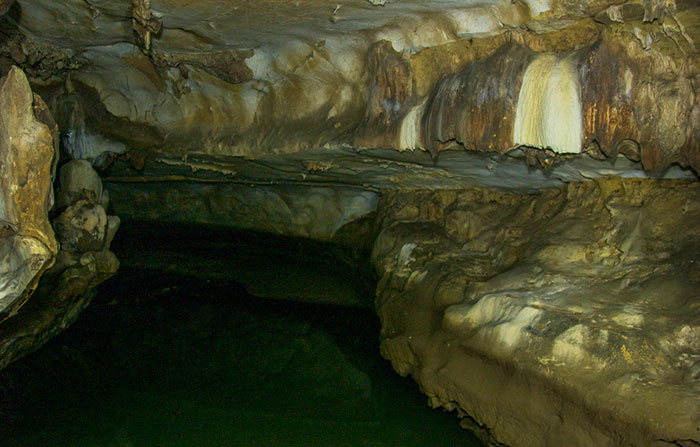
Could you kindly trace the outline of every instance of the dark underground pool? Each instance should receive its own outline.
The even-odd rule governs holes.
[[[460,427],[457,415],[429,408],[417,385],[409,378],[401,378],[378,353],[379,321],[372,309],[372,273],[361,253],[329,244],[222,229],[138,223],[124,223],[112,248],[123,263],[118,274],[98,288],[92,303],[72,326],[36,352],[0,371],[0,438],[3,446],[363,446],[483,446],[472,434]],[[345,306],[263,297],[278,288],[282,298],[293,298],[298,290],[328,295],[319,301],[327,303],[346,288]]]

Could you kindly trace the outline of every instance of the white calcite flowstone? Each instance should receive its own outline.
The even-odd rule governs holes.
[[[471,328],[479,331],[478,335],[508,350],[514,349],[526,342],[529,335],[528,329],[540,318],[542,311],[536,308],[522,305],[522,296],[506,294],[490,294],[483,297],[474,305],[454,305],[445,310],[444,325],[459,330]]]
[[[606,179],[528,194],[507,193],[487,188],[441,191],[396,192],[385,194],[378,206],[382,229],[374,246],[373,258],[380,275],[376,303],[382,323],[381,351],[399,373],[415,377],[433,405],[460,409],[471,421],[490,433],[490,440],[514,447],[549,446],[694,446],[700,444],[700,294],[700,257],[700,188],[696,182]]]
[[[530,63],[524,73],[516,111],[514,129],[514,142],[518,145],[538,147],[548,147],[559,153],[580,153],[583,142],[583,119],[579,94],[580,88],[577,76],[576,60],[571,56],[558,57],[549,53],[538,57]]]
[[[53,203],[52,182],[52,171],[56,157],[51,128],[35,116],[34,107],[39,105],[24,74],[20,69],[13,67],[5,77],[0,80],[0,312],[10,313],[21,299],[31,292],[42,272],[52,264],[58,249],[48,217],[48,212]]]

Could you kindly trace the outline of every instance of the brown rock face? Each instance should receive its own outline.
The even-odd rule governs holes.
[[[21,356],[37,348],[72,322],[89,302],[91,289],[117,271],[118,261],[108,248],[119,222],[112,216],[107,216],[102,206],[106,201],[99,178],[88,162],[70,162],[61,171],[61,207],[68,207],[51,226],[48,213],[53,204],[53,181],[57,160],[57,127],[44,103],[31,89],[23,72],[15,66],[0,82],[0,225],[0,358],[0,369]]]
[[[529,196],[481,189],[386,194],[379,206],[382,229],[372,255],[381,276],[375,302],[382,321],[381,351],[399,373],[414,376],[432,404],[467,413],[498,442],[513,446],[593,446],[699,445],[700,403],[697,398],[700,388],[700,338],[698,253],[700,249],[700,188],[697,183],[613,179],[571,185]]]
[[[10,313],[25,298],[30,294],[42,272],[52,264],[58,248],[48,217],[48,211],[53,204],[52,181],[52,171],[56,156],[51,128],[36,118],[33,106],[43,104],[36,102],[26,78],[19,68],[13,68],[0,82],[0,221],[2,228],[0,243],[3,258],[0,267],[0,312]]]
[[[422,119],[423,143],[436,153],[442,148],[459,145],[471,150],[502,152],[507,152],[514,147],[513,138],[515,111],[525,69],[535,56],[533,52],[521,46],[505,44],[494,55],[484,60],[472,62],[461,72],[444,77],[429,101]]]
[[[371,138],[357,140],[358,145],[369,147],[382,147],[391,146],[396,139],[400,137],[400,124],[407,114],[415,104],[416,99],[413,90],[414,81],[408,61],[395,51],[389,41],[382,41],[375,44],[369,51],[368,70],[371,75],[365,121],[366,128],[364,133]]]
[[[416,141],[415,146],[426,148],[435,154],[445,148],[460,147],[470,150],[505,153],[519,146],[550,149],[559,153],[575,154],[594,146],[612,158],[620,153],[641,162],[647,171],[664,172],[672,162],[699,169],[694,163],[699,129],[695,122],[697,111],[695,76],[699,67],[677,51],[668,49],[652,52],[630,32],[620,26],[605,30],[594,28],[572,29],[570,33],[581,32],[580,44],[567,51],[551,52],[557,46],[542,37],[516,34],[511,38],[523,44],[507,42],[487,58],[470,62],[460,71],[443,77],[426,100],[421,116],[401,116],[420,124],[407,123],[400,127],[404,133],[382,143],[383,147],[405,147],[408,141]],[[594,43],[587,43],[591,36],[597,36]]]
[[[434,405],[460,409],[499,442],[515,446],[698,446],[700,378],[699,262],[700,223],[700,7],[695,0],[298,0],[132,0],[110,1],[0,0],[0,74],[9,73],[0,84],[0,315],[16,310],[43,271],[41,290],[15,317],[0,322],[0,367],[38,345],[73,320],[90,299],[90,289],[115,272],[118,262],[108,248],[120,221],[106,212],[109,188],[117,213],[131,219],[233,226],[352,244],[375,234],[370,225],[378,212],[382,232],[373,247],[381,277],[376,304],[383,322],[382,351],[400,373],[414,375]],[[53,230],[48,221],[58,133],[52,114],[60,127],[63,151],[72,160],[62,168]],[[104,167],[105,190],[91,163]],[[33,94],[18,65],[47,104]],[[655,180],[666,175],[695,182]],[[637,180],[602,177],[645,177]]]

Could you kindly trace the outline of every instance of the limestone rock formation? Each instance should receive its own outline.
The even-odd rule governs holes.
[[[12,313],[33,291],[41,274],[52,264],[58,248],[49,220],[48,212],[53,204],[52,171],[57,156],[52,135],[54,124],[42,122],[35,110],[45,107],[39,97],[34,95],[25,76],[19,68],[14,67],[0,82],[0,223],[2,227],[0,238],[0,315]]]
[[[468,414],[498,442],[513,446],[697,445],[700,441],[700,343],[698,252],[700,248],[700,188],[696,182],[608,180],[570,185],[532,195],[519,195],[485,189],[388,193],[378,205],[382,228],[372,255],[380,274],[376,305],[382,321],[382,353],[402,375],[412,374],[433,404]]]
[[[269,7],[234,1],[225,9],[215,0],[200,1],[194,6],[170,1],[72,2],[70,7],[58,9],[52,1],[19,1],[15,6],[23,14],[4,18],[10,36],[0,47],[0,68],[11,62],[24,66],[36,83],[44,85],[70,151],[76,158],[96,158],[101,154],[131,152],[137,158],[146,155],[173,159],[201,153],[262,159],[274,154],[290,154],[347,144],[360,148],[422,149],[435,154],[447,148],[505,153],[519,147],[550,151],[551,155],[587,152],[603,158],[625,153],[648,171],[663,173],[672,163],[699,170],[700,112],[697,87],[700,8],[692,2],[580,0],[516,1],[495,0],[459,5],[445,0],[387,2],[379,7],[361,1],[265,2]],[[550,165],[548,158],[532,152],[530,162]]]
[[[132,184],[111,186],[112,195],[115,199],[115,211],[117,215],[137,220],[224,225],[285,235],[305,237],[329,241],[342,238],[349,225],[371,215],[376,208],[378,197],[375,193],[352,188],[290,187],[259,186],[253,188],[235,184],[223,185],[167,184],[161,185],[146,185]]]
[[[58,130],[42,100],[32,92],[25,76],[19,68],[13,68],[0,82],[0,182],[0,210],[2,214],[0,281],[0,369],[19,357],[39,347],[47,340],[70,324],[89,302],[91,289],[117,271],[118,261],[108,248],[119,224],[119,218],[107,216],[103,207],[107,198],[98,175],[86,161],[73,161],[61,167],[57,209],[66,208],[51,224],[48,213],[54,204],[52,184],[58,156]]]
[[[83,160],[75,160],[67,163],[61,167],[60,176],[60,184],[59,193],[57,196],[57,207],[64,208],[75,202],[79,198],[86,197],[90,202],[95,204],[100,203],[103,195],[103,190],[102,183],[97,173],[87,161]]]
[[[22,293],[57,255],[56,265],[44,274],[46,290],[58,290],[53,301],[28,301],[33,310],[0,325],[0,366],[73,319],[90,298],[84,293],[117,268],[109,247],[120,221],[106,212],[110,200],[117,214],[130,219],[238,227],[374,247],[374,259],[381,276],[376,304],[383,323],[382,350],[400,373],[413,375],[436,405],[459,409],[498,442],[515,446],[558,445],[698,445],[698,409],[698,181],[700,159],[700,4],[691,0],[268,0],[262,1],[103,0],[0,0],[0,73],[19,80],[18,65],[46,101],[45,107],[25,84],[1,104],[24,104],[17,115],[36,128],[44,155],[29,173],[47,178],[56,166],[46,157],[58,148],[70,162],[61,168],[54,230],[63,249],[59,254],[45,215],[51,205],[49,183],[26,182],[9,163],[8,105],[0,108],[1,179],[22,186],[16,190],[2,183],[3,252],[23,280],[6,285],[0,308],[15,309]],[[36,205],[44,211],[38,221],[23,214]],[[19,244],[19,236],[39,242],[35,251]]]

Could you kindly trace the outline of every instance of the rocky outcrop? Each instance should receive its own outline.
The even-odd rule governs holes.
[[[70,325],[90,302],[96,286],[116,273],[120,263],[109,248],[119,226],[119,217],[106,215],[105,209],[108,205],[107,195],[102,190],[102,184],[91,166],[86,161],[72,161],[61,167],[58,214],[52,223],[56,236],[61,248],[52,267],[45,272],[34,295],[19,312],[0,325],[0,369],[37,348]]]
[[[19,305],[29,297],[42,273],[51,266],[58,251],[58,247],[47,214],[53,203],[52,181],[57,154],[53,136],[57,129],[40,98],[33,94],[25,76],[19,68],[13,68],[0,82],[0,223],[1,227],[0,250],[2,261],[0,265],[0,315],[13,313]]]
[[[461,147],[468,150],[506,152],[518,147],[547,149],[560,154],[590,152],[599,157],[614,156],[621,152],[635,161],[641,160],[646,170],[664,172],[672,162],[698,169],[696,162],[700,128],[697,118],[700,112],[694,80],[700,68],[696,64],[694,41],[673,26],[663,33],[648,25],[617,24],[604,27],[589,20],[572,28],[543,35],[515,32],[491,39],[491,46],[497,49],[490,56],[467,63],[461,71],[443,76],[425,97],[406,93],[398,103],[387,96],[384,102],[394,104],[395,112],[359,140],[360,144],[375,144],[402,149],[426,148],[435,154],[449,147]],[[402,85],[412,85],[413,73],[394,71],[391,92],[411,92]],[[385,128],[397,130],[392,139],[376,140]],[[378,87],[388,82],[379,76],[376,81]]]
[[[116,258],[109,250],[109,245],[119,225],[119,219],[105,214],[108,199],[97,174],[86,161],[72,161],[62,167],[60,173],[60,186],[55,211],[63,211],[51,224],[48,211],[55,205],[52,184],[58,159],[58,129],[41,98],[32,92],[25,76],[19,68],[14,68],[0,82],[0,175],[2,183],[0,202],[1,219],[0,250],[3,259],[0,268],[0,369],[24,354],[39,347],[49,338],[69,325],[89,302],[91,289],[116,272],[118,265]]]
[[[697,444],[698,339],[696,254],[698,247],[697,175],[700,170],[700,7],[689,0],[490,0],[485,2],[316,0],[312,1],[77,1],[0,1],[0,71],[23,67],[34,87],[40,89],[60,128],[63,154],[74,161],[63,168],[54,228],[63,249],[45,279],[61,292],[31,312],[43,316],[31,334],[21,331],[21,314],[0,325],[5,352],[21,352],[71,320],[89,299],[84,293],[117,268],[108,248],[119,221],[105,212],[109,189],[117,212],[132,219],[229,226],[354,244],[370,238],[378,199],[382,232],[373,248],[381,276],[377,306],[384,324],[382,350],[402,374],[413,374],[436,404],[459,409],[485,427],[497,441],[513,445]],[[33,234],[11,208],[25,199],[7,196],[4,236],[29,235],[48,247],[14,290],[30,289],[55,254],[45,216]],[[44,185],[17,181],[44,203],[50,194]],[[13,308],[22,300],[15,290],[3,305]],[[652,181],[665,175],[695,183]],[[104,190],[90,163],[106,178]],[[616,176],[647,178],[643,180],[601,179]],[[31,96],[24,86],[25,117]],[[34,117],[48,115],[44,107],[35,108]],[[55,125],[47,125],[55,144]]]
[[[513,446],[598,446],[699,445],[700,339],[698,253],[700,246],[700,187],[694,182],[609,179],[572,185],[527,196],[482,189],[387,194],[378,205],[382,228],[372,255],[381,277],[377,290],[376,306],[382,321],[382,353],[401,375],[413,375],[433,405],[456,409],[474,419],[464,424],[487,429],[494,441]]]

